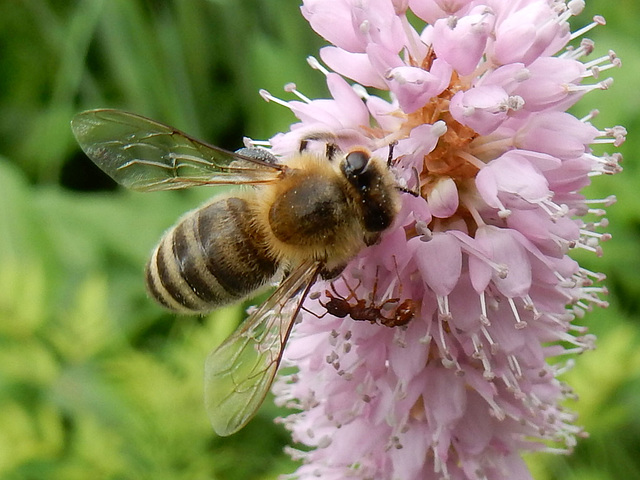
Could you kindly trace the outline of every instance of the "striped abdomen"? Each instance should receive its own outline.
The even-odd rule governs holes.
[[[235,197],[224,197],[188,214],[172,229],[165,234],[153,254],[147,266],[146,279],[149,292],[160,304],[174,311],[186,313],[205,313],[226,304],[233,303],[245,297],[269,282],[277,272],[278,265],[267,249],[264,234],[255,227],[251,210],[246,199]]]

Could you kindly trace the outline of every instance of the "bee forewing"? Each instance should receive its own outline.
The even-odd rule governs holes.
[[[205,404],[212,426],[217,434],[223,436],[231,435],[245,426],[258,410],[269,390],[277,371],[284,348],[297,315],[306,296],[317,275],[319,267],[318,262],[308,261],[293,271],[280,286],[245,322],[241,327],[216,349],[209,354],[205,366]]]
[[[93,162],[116,181],[127,188],[143,191],[177,189],[198,185],[223,184],[251,184],[268,183],[278,179],[283,167],[234,153],[202,142],[176,129],[141,116],[117,110],[102,109],[86,111],[75,116],[71,123],[73,132],[82,149]]]

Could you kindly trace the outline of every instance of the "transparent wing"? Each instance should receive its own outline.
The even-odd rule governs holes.
[[[317,275],[319,267],[318,262],[308,261],[292,272],[266,302],[259,307],[231,336],[208,356],[205,366],[205,406],[215,432],[222,436],[231,435],[245,426],[258,410],[269,390],[274,378],[287,340],[297,315],[306,296]]]
[[[74,117],[71,123],[72,130],[82,149],[93,162],[116,181],[127,188],[143,191],[177,189],[198,185],[223,184],[247,184],[270,183],[278,178],[286,167],[235,153],[201,142],[176,129],[141,116],[117,110],[102,109],[82,112]]]

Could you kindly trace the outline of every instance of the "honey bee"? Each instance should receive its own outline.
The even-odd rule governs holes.
[[[392,146],[387,161],[372,155],[361,146],[342,153],[336,143],[320,138],[304,138],[297,153],[281,161],[265,149],[245,148],[233,153],[202,142],[178,130],[141,116],[117,110],[102,109],[83,112],[75,116],[71,124],[76,139],[89,158],[120,185],[139,191],[178,189],[201,185],[240,184],[252,187],[214,197],[210,202],[188,213],[166,232],[153,253],[146,269],[146,280],[149,294],[164,307],[177,313],[202,314],[248,297],[276,282],[280,285],[263,304],[253,311],[244,323],[207,357],[205,368],[205,405],[216,434],[224,436],[237,432],[254,416],[269,390],[275,376],[289,334],[312,284],[318,279],[334,279],[355,255],[378,238],[392,223],[399,209],[399,186],[391,171]],[[308,143],[314,140],[325,140],[325,154],[310,152]]]

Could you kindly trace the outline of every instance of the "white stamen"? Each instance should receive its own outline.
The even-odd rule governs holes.
[[[490,326],[491,324],[490,320],[489,320],[487,312],[486,303],[485,293],[484,291],[479,294],[479,296],[481,307],[481,314],[479,318],[480,321],[482,325],[486,326]]]
[[[292,93],[302,100],[306,103],[310,104],[313,101],[307,97],[297,90],[297,87],[295,83],[289,83],[284,86],[284,90],[289,93]]]
[[[307,58],[307,62],[310,66],[312,68],[319,71],[325,75],[325,76],[329,75],[330,72],[313,56],[308,56]]]
[[[606,24],[604,17],[598,15],[593,17],[593,22],[576,31],[572,33],[570,37],[570,41],[583,35],[597,26]]]
[[[457,152],[456,151],[456,155],[462,158],[472,165],[479,169],[483,169],[486,165],[483,161],[478,158],[470,153],[466,151],[461,150]]]
[[[522,329],[526,327],[527,327],[527,322],[522,320],[521,319],[518,311],[514,301],[512,298],[508,298],[508,302],[511,308],[513,314],[516,321],[516,326],[515,324],[516,329]]]
[[[489,343],[490,345],[490,351],[491,355],[495,355],[499,352],[500,348],[498,343],[494,341],[487,329],[484,325],[481,325],[480,329],[483,334]]]
[[[357,83],[352,85],[352,88],[357,95],[362,99],[366,101],[370,98],[371,98],[371,96],[368,92],[365,87]]]
[[[260,89],[259,92],[260,95],[265,101],[270,102],[272,101],[287,108],[289,108],[289,107],[288,103],[274,96],[264,89]]]
[[[370,29],[370,24],[368,20],[364,20],[360,25],[359,28],[360,32],[364,35],[366,35],[368,36]]]
[[[600,112],[599,111],[598,109],[594,109],[590,111],[589,114],[581,118],[580,121],[584,123],[590,122],[593,119],[598,116]]]
[[[439,120],[433,124],[430,133],[439,138],[447,132],[447,124],[443,120]]]

